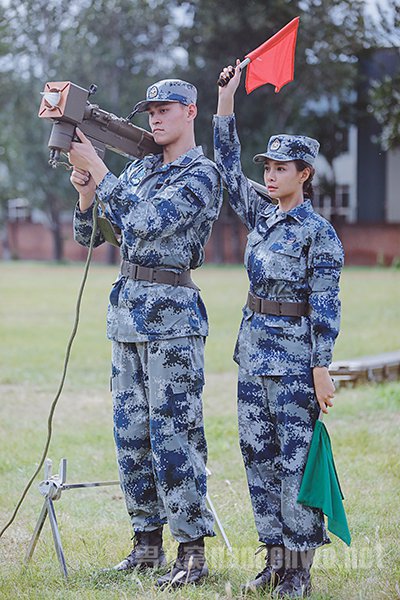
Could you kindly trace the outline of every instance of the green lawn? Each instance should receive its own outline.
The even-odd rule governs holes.
[[[235,401],[236,369],[231,357],[247,288],[245,271],[240,267],[206,267],[195,276],[209,311],[211,330],[206,347],[207,381],[204,398],[206,430],[209,446],[209,492],[235,551],[232,556],[226,552],[220,535],[206,543],[211,575],[203,587],[165,594],[154,590],[152,575],[111,575],[100,571],[119,560],[129,551],[131,532],[119,487],[66,491],[55,505],[70,576],[68,583],[61,578],[48,523],[44,528],[28,570],[23,568],[23,558],[43,502],[35,483],[16,520],[0,541],[0,598],[48,599],[52,598],[81,599],[154,598],[159,597],[206,599],[241,598],[240,585],[262,565],[262,555],[253,556],[258,545],[238,443]],[[394,599],[400,597],[400,569],[399,532],[400,382],[341,390],[337,395],[334,409],[325,420],[330,432],[337,466],[346,498],[345,504],[354,541],[350,550],[338,540],[318,552],[314,573],[314,599]],[[6,523],[26,482],[38,462],[45,441],[47,414],[60,380],[65,348],[73,324],[76,296],[83,270],[83,265],[59,266],[35,263],[0,263],[1,288],[0,409],[0,527]],[[112,433],[111,403],[108,391],[110,346],[105,337],[105,314],[109,289],[118,268],[92,265],[84,297],[80,325],[72,353],[66,384],[55,414],[53,440],[49,453],[57,472],[60,458],[68,457],[69,482],[117,479]],[[342,359],[400,349],[400,272],[393,269],[345,269],[342,280],[343,324],[334,359]],[[173,561],[176,545],[167,532],[166,547],[168,558]]]

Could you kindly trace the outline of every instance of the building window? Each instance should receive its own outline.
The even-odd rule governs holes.
[[[350,185],[337,185],[335,192],[336,207],[341,210],[349,208],[350,201],[349,203],[350,197]]]
[[[346,222],[351,222],[350,190],[350,186],[346,184],[347,185],[335,185],[334,202],[332,202],[332,197],[326,194],[323,194],[317,187],[315,190],[313,204],[317,212],[329,220],[339,217]]]

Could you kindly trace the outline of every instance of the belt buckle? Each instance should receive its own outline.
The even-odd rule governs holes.
[[[149,270],[148,281],[152,283],[156,282],[156,277],[157,273],[155,269],[153,268],[148,268]]]
[[[128,276],[133,279],[137,279],[137,277],[138,265],[136,264],[128,263]]]
[[[255,296],[249,294],[249,300],[248,304],[251,311],[252,310],[253,312],[257,312],[256,310],[257,298],[256,300]]]

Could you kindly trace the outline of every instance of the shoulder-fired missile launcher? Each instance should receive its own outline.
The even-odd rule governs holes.
[[[94,94],[97,88],[93,84],[88,90],[68,81],[62,82],[47,82],[44,89],[38,117],[52,121],[53,125],[48,144],[50,150],[49,163],[52,167],[56,167],[60,161],[61,153],[68,153],[72,141],[78,141],[75,135],[75,130],[77,126],[89,139],[95,148],[98,155],[103,159],[106,148],[128,157],[142,158],[148,154],[162,153],[162,148],[155,142],[151,133],[133,124],[127,119],[119,117],[98,107],[98,105],[90,103],[89,97]]]

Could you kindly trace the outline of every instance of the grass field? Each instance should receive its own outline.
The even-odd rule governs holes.
[[[247,288],[246,275],[241,267],[204,267],[195,277],[208,308],[211,328],[206,350],[205,424],[209,447],[209,492],[234,549],[232,556],[226,551],[220,534],[206,543],[211,576],[202,587],[173,592],[158,592],[153,587],[154,575],[110,574],[101,570],[122,559],[130,548],[131,531],[119,487],[66,491],[55,505],[70,576],[67,583],[61,577],[48,522],[45,526],[28,569],[22,562],[43,502],[35,483],[16,520],[0,541],[0,598],[51,599],[187,598],[198,599],[244,598],[239,586],[262,566],[262,555],[253,556],[258,545],[238,442],[235,401],[236,369],[231,357]],[[346,499],[345,503],[353,539],[351,549],[335,538],[332,544],[318,551],[315,566],[313,600],[388,599],[400,598],[399,502],[400,492],[400,382],[341,390],[336,397],[335,408],[325,420],[330,432],[336,462]],[[59,266],[35,263],[0,263],[1,290],[0,405],[0,528],[7,522],[24,486],[36,467],[44,444],[48,411],[59,383],[65,348],[73,323],[76,297],[83,270],[82,265]],[[72,353],[66,384],[55,414],[53,439],[49,452],[56,473],[60,458],[67,456],[70,482],[117,479],[112,433],[111,402],[108,391],[110,343],[105,339],[105,315],[108,291],[118,269],[93,264],[84,296],[79,329]],[[342,279],[343,328],[336,347],[335,360],[400,349],[400,270],[378,269],[346,269]],[[174,560],[177,545],[166,532],[166,548],[169,560]]]

